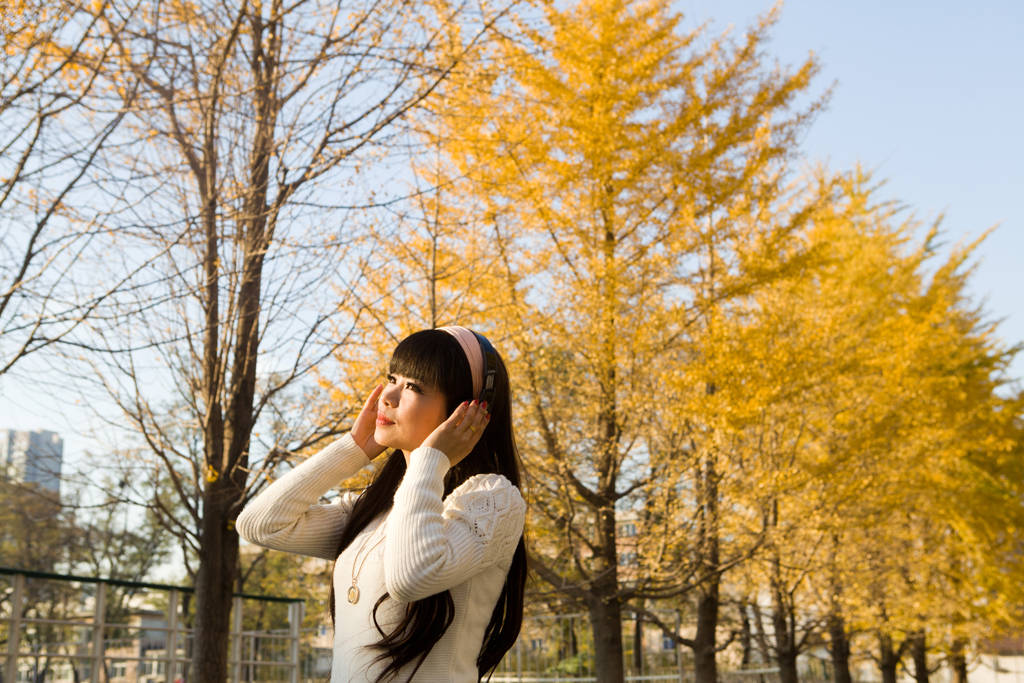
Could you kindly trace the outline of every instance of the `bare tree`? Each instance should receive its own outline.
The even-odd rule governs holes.
[[[377,193],[356,183],[383,183],[382,173],[358,175],[402,137],[401,119],[421,104],[505,13],[502,9],[458,3],[366,2],[204,2],[149,5],[114,1],[102,18],[116,47],[100,66],[106,91],[132,100],[125,134],[105,154],[97,188],[119,206],[109,223],[116,272],[135,273],[73,342],[88,350],[97,383],[120,410],[111,423],[136,433],[143,446],[132,468],[163,479],[170,496],[154,495],[148,502],[195,552],[196,615],[192,675],[204,682],[225,680],[231,595],[238,580],[238,538],[232,522],[261,479],[253,475],[270,468],[285,456],[338,432],[352,407],[342,405],[326,423],[311,416],[306,395],[314,368],[347,341],[346,323],[338,320],[339,300],[364,274],[365,255],[373,249],[372,232],[359,224],[359,209],[376,203]],[[156,255],[155,267],[139,268]]]
[[[88,193],[89,172],[124,117],[122,103],[97,106],[98,73],[89,67],[113,45],[104,35],[103,6],[90,16],[72,2],[60,8],[32,0],[5,4],[0,9],[0,48],[6,57],[0,62],[0,376],[10,370],[21,359],[66,338],[104,299],[118,283],[106,278],[96,281],[76,267],[80,259],[94,248],[101,215],[88,209],[81,197]],[[124,103],[131,103],[131,94],[126,90]]]

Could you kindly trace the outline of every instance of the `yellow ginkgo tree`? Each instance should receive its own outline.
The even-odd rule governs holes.
[[[746,592],[761,595],[772,618],[772,642],[764,654],[777,662],[783,680],[796,681],[796,656],[821,630],[829,633],[836,679],[849,681],[850,630],[874,633],[873,653],[886,680],[893,680],[904,650],[912,655],[918,680],[927,678],[927,639],[951,649],[962,648],[968,631],[976,637],[1003,618],[985,576],[1018,576],[1021,568],[1008,552],[991,553],[1000,544],[997,530],[1020,523],[1020,487],[1011,476],[1019,402],[1000,397],[1002,374],[1013,351],[1000,345],[964,296],[971,244],[936,264],[935,229],[920,243],[914,243],[914,222],[898,222],[891,207],[871,204],[873,194],[863,176],[855,173],[840,184],[835,205],[818,213],[805,236],[818,260],[811,270],[766,288],[751,299],[749,310],[733,315],[729,339],[738,371],[718,392],[737,419],[723,428],[735,431],[734,450],[760,463],[761,474],[730,499],[731,509],[765,509],[769,523],[765,541],[745,571]]]
[[[622,616],[643,611],[645,602],[699,591],[704,620],[695,639],[678,638],[695,649],[699,681],[714,681],[719,575],[746,552],[740,542],[734,558],[714,546],[722,532],[705,516],[705,546],[682,558],[676,513],[687,493],[684,473],[701,472],[698,486],[714,487],[713,463],[696,459],[680,420],[663,420],[674,393],[667,386],[706,341],[719,309],[790,270],[807,257],[794,237],[822,197],[818,189],[791,186],[787,163],[796,148],[798,134],[818,105],[796,108],[817,68],[812,59],[791,72],[764,68],[761,54],[771,15],[736,40],[680,33],[680,16],[664,1],[585,0],[567,5],[551,5],[521,26],[521,39],[492,45],[488,58],[448,83],[429,123],[443,149],[462,212],[482,220],[500,268],[480,278],[479,292],[501,311],[496,334],[507,342],[520,409],[519,433],[528,472],[531,513],[531,565],[548,586],[587,610],[593,627],[596,671],[600,681],[623,680]],[[627,510],[642,517],[636,566],[620,565],[619,516]],[[714,376],[700,377],[699,395],[713,391]]]

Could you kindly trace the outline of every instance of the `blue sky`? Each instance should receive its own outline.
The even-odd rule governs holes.
[[[951,244],[974,239],[991,226],[999,226],[981,247],[970,291],[994,319],[1001,319],[1000,336],[1010,344],[1024,341],[1024,44],[1024,3],[1006,0],[977,2],[874,0],[790,0],[784,4],[765,53],[783,64],[798,65],[812,50],[822,63],[819,87],[834,86],[832,98],[807,135],[804,146],[809,158],[826,161],[836,171],[859,163],[886,182],[881,195],[900,202],[927,223],[944,213],[945,239]],[[678,3],[688,29],[709,21],[708,35],[716,35],[731,26],[739,33],[773,5],[763,0],[692,0]],[[1024,377],[1024,356],[1013,364],[1013,376]]]
[[[1024,341],[1024,208],[1014,198],[1024,196],[1024,39],[1024,2],[935,2],[792,0],[785,4],[766,53],[784,64],[798,64],[811,50],[822,60],[821,89],[835,83],[832,100],[808,133],[804,146],[809,158],[825,161],[834,169],[850,168],[859,162],[887,182],[882,195],[900,201],[927,223],[944,212],[946,236],[950,243],[973,239],[992,225],[1000,226],[980,249],[978,267],[970,288],[993,318],[1003,319],[999,333],[1009,344]],[[25,371],[0,379],[0,428],[51,428],[63,433],[69,454],[84,448],[85,411],[67,405],[65,419],[54,418],[51,387],[33,387],[31,371],[27,365]],[[761,0],[695,0],[677,5],[686,13],[686,27],[709,20],[709,37],[733,25],[739,32],[772,5]],[[1024,356],[1013,365],[1013,375],[1024,378]]]

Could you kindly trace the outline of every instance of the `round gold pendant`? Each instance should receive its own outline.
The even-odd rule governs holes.
[[[347,592],[347,598],[349,603],[353,604],[357,603],[360,595],[358,587],[356,585],[352,585]]]

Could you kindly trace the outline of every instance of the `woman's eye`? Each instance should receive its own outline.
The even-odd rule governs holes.
[[[417,393],[422,393],[420,386],[416,384],[411,382],[407,382],[406,385],[407,388]]]
[[[395,382],[395,378],[393,375],[389,374],[386,377],[386,381],[390,384],[394,384]]]

